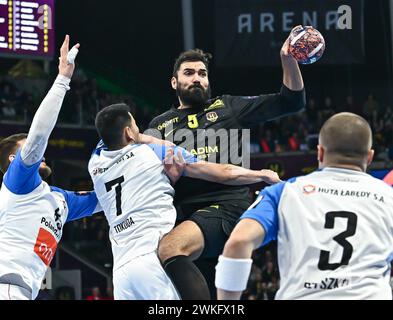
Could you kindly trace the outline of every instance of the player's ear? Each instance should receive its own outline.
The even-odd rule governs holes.
[[[9,162],[11,163],[15,158],[15,154],[10,154],[8,158]]]
[[[177,79],[174,77],[172,77],[171,80],[171,85],[174,90],[178,89],[177,88]]]
[[[132,141],[133,139],[132,131],[130,127],[129,128],[128,126],[124,128],[124,134],[125,138],[128,143]]]
[[[317,154],[317,158],[320,163],[323,162],[324,156],[324,149],[321,145],[317,145],[317,150],[318,150]]]
[[[128,144],[133,143],[138,143],[139,139],[139,132],[134,131],[131,127],[126,127],[125,130],[125,138]]]
[[[374,151],[375,150],[371,149],[368,151],[367,160],[367,165],[368,167],[371,163],[373,159],[374,155]]]

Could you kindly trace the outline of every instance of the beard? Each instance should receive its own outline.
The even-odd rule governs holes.
[[[44,167],[42,164],[39,168],[39,173],[42,179],[45,180],[52,174],[52,171],[50,167],[45,164]]]
[[[177,95],[184,105],[186,105],[192,107],[203,107],[211,97],[211,91],[210,84],[205,90],[200,84],[196,84],[192,86],[188,89],[183,88],[178,82],[176,90]]]

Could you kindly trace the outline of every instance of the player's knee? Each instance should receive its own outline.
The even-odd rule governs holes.
[[[182,255],[188,255],[185,247],[184,244],[180,243],[174,239],[173,239],[169,237],[165,237],[160,243],[158,249],[158,255],[161,262],[164,262],[168,259],[175,256]]]
[[[162,263],[166,261],[168,259],[174,256],[176,256],[175,248],[168,240],[167,242],[165,237],[160,243],[158,249],[158,256],[161,262]]]
[[[188,237],[183,237],[181,241],[177,239],[169,237],[164,237],[161,241],[158,248],[158,255],[161,262],[165,262],[168,259],[180,255],[190,256],[194,254],[194,252],[198,250],[199,246],[195,241],[189,241]]]

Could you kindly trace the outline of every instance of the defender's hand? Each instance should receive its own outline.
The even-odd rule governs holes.
[[[72,76],[75,68],[75,64],[73,63],[69,63],[68,58],[72,59],[76,57],[77,51],[81,45],[78,43],[72,48],[70,52],[69,47],[69,35],[66,35],[65,39],[60,50],[59,65],[59,74],[71,79]],[[68,57],[69,51],[70,53],[70,57]]]
[[[270,184],[274,184],[280,182],[281,182],[281,180],[276,172],[273,171],[268,169],[262,169],[261,172],[263,175],[262,179],[265,183]]]
[[[169,149],[166,154],[164,161],[164,170],[167,175],[170,179],[173,185],[174,184],[175,184],[182,175],[185,168],[186,164],[183,158],[180,149],[178,152],[178,156],[174,156],[174,151],[173,149]]]

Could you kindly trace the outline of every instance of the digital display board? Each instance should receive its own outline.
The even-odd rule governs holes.
[[[26,0],[22,1],[10,0],[0,0],[0,56],[15,57],[44,58],[49,59],[53,57],[55,44],[54,33],[54,0]]]

